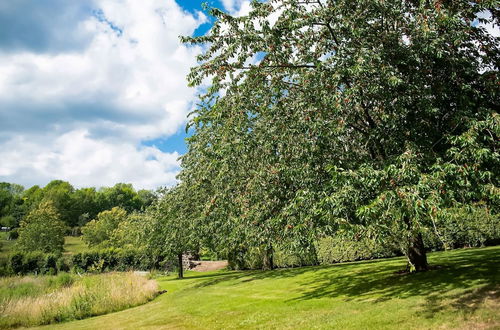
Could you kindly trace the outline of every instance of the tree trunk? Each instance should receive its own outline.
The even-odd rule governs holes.
[[[409,264],[411,270],[417,272],[428,271],[428,266],[425,249],[422,236],[419,232],[417,235],[411,237],[409,243],[408,250],[407,248],[406,254]]]
[[[178,278],[183,278],[183,256],[181,252],[179,255],[178,253]]]
[[[265,253],[263,265],[263,269],[267,270],[271,270],[274,269],[273,246],[272,248],[272,245],[271,244],[267,246]]]

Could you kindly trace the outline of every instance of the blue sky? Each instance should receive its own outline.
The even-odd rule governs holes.
[[[185,79],[190,67],[196,65],[195,56],[203,49],[180,44],[178,37],[182,35],[201,35],[209,30],[212,20],[201,8],[204,1],[184,0],[149,0],[145,2],[134,0],[17,0],[13,1],[0,1],[0,160],[0,181],[15,182],[28,187],[35,184],[44,185],[54,179],[66,180],[78,187],[112,185],[117,182],[128,182],[139,188],[152,188],[175,184],[179,166],[178,157],[186,152],[185,137],[186,115],[191,112],[202,89],[188,88]],[[248,10],[249,0],[207,0],[209,4],[223,9],[238,16]]]

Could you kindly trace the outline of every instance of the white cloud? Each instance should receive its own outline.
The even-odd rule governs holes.
[[[207,20],[203,13],[191,14],[181,9],[174,0],[154,0],[143,2],[132,0],[95,0],[92,8],[95,15],[81,16],[81,22],[71,25],[81,35],[89,36],[83,48],[39,52],[28,47],[16,52],[0,52],[0,180],[18,182],[28,185],[36,183],[43,184],[55,178],[66,179],[77,186],[108,185],[118,182],[132,182],[139,188],[173,184],[178,167],[176,161],[178,153],[164,153],[157,149],[140,147],[141,141],[172,135],[184,125],[197,91],[187,87],[185,78],[190,68],[196,64],[195,57],[201,48],[179,44],[179,35],[191,35],[198,26]],[[75,30],[68,30],[65,37],[70,39]],[[53,8],[54,15],[65,8]]]
[[[477,14],[477,17],[481,19],[485,19],[489,21],[490,22],[482,24],[484,23],[478,24],[481,26],[485,28],[488,33],[494,37],[500,37],[500,26],[492,21],[492,15],[490,11],[482,11]]]
[[[0,177],[4,176],[17,178],[17,182],[26,185],[39,184],[43,185],[55,178],[66,180],[77,186],[111,186],[118,182],[133,183],[135,187],[155,189],[159,184],[175,184],[175,175],[179,168],[178,159],[179,153],[164,153],[154,147],[145,147],[137,148],[129,143],[110,142],[91,139],[85,130],[76,130],[57,137],[48,145],[28,140],[22,136],[16,137],[5,143],[0,151],[0,158],[6,160],[0,164]]]
[[[237,17],[247,15],[250,11],[251,8],[249,0],[221,0],[222,3],[225,10],[229,12],[232,15]]]

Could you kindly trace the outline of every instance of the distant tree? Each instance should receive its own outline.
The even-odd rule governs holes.
[[[67,228],[61,218],[55,206],[50,201],[46,201],[39,204],[35,209],[31,211],[21,223],[19,230],[19,237],[16,244],[16,248],[22,251],[30,252],[31,251],[40,251],[48,253],[58,253],[62,252],[64,243],[64,236]]]
[[[62,221],[64,221],[68,227],[72,227],[76,226],[78,221],[78,212],[79,210],[75,208],[74,200],[72,198],[75,191],[74,187],[68,182],[60,180],[53,180],[46,185],[43,189],[43,201],[52,201],[54,205],[57,209],[61,216]]]
[[[155,193],[150,190],[142,189],[137,192],[137,194],[138,196],[141,201],[141,208],[145,208],[149,206],[156,201],[157,197]]]
[[[98,194],[95,188],[83,188],[75,190],[71,197],[74,209],[78,219],[77,226],[83,226],[90,220],[95,218],[99,212],[104,211],[99,207],[98,198]]]
[[[119,223],[117,227],[112,232],[109,239],[109,245],[115,247],[128,247],[139,248],[147,246],[148,236],[148,232],[152,219],[149,213],[142,213],[134,212],[136,213],[129,214],[125,220]]]
[[[16,184],[1,182],[0,185],[0,225],[10,227],[17,227],[21,218],[24,215],[22,211],[22,205],[23,203],[22,194],[24,190],[23,186]]]
[[[132,185],[133,184],[118,183],[111,187],[105,187],[100,189],[98,193],[98,199],[99,207],[103,210],[111,209],[113,207],[119,207],[125,209],[128,213],[136,210],[140,210],[142,206],[142,201]]]
[[[117,229],[119,225],[127,220],[127,212],[123,208],[115,207],[110,210],[102,211],[97,215],[96,219],[92,220],[82,227],[83,240],[90,246],[105,245],[109,245],[109,241],[112,236],[113,232]]]

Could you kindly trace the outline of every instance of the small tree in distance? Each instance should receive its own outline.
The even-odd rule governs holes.
[[[26,218],[21,223],[19,231],[19,237],[16,245],[17,249],[24,252],[41,251],[47,253],[59,253],[63,252],[64,238],[66,227],[52,202],[47,201],[41,203],[37,208],[30,212]]]
[[[95,246],[100,244],[104,244],[109,241],[112,236],[114,231],[118,228],[119,224],[127,220],[127,212],[123,209],[119,207],[114,207],[110,210],[102,211],[97,215],[96,219],[92,220],[85,225],[82,229],[83,239],[89,246]]]

